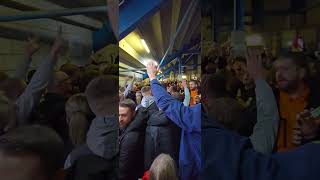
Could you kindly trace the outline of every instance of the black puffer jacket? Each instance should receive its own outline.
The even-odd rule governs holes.
[[[135,180],[143,176],[144,170],[144,151],[145,133],[146,123],[148,118],[148,114],[146,108],[140,108],[137,112],[135,117],[126,129],[122,130],[119,137],[120,156],[119,159],[119,180]]]
[[[145,162],[145,170],[149,169],[151,165],[154,160],[159,154],[164,153],[169,154],[176,162],[178,165],[179,154],[180,132],[180,128],[177,126],[169,119],[166,116],[163,112],[159,110],[155,103],[148,107],[149,119],[147,124],[145,142],[145,152],[144,156]]]

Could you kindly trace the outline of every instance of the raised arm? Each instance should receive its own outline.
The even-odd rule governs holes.
[[[252,135],[249,137],[252,143],[255,150],[262,153],[267,154],[272,153],[276,139],[277,135],[279,119],[279,115],[276,101],[275,97],[271,88],[264,79],[262,64],[261,59],[259,56],[259,51],[249,51],[247,58],[247,68],[250,75],[255,82],[256,87],[255,90],[256,95],[257,117],[257,122],[254,127]]]
[[[127,97],[129,93],[133,88],[133,85],[135,80],[135,76],[134,75],[132,79],[128,84],[126,83],[130,80],[128,79],[125,80],[125,85],[127,85],[127,86],[124,92],[124,98],[128,98]]]
[[[185,97],[183,102],[184,106],[189,106],[190,100],[190,92],[187,86],[187,84],[186,80],[182,80],[182,85],[184,88],[184,97]]]
[[[153,63],[149,63],[147,66],[148,75],[149,75],[152,93],[155,99],[157,106],[162,110],[163,110],[168,117],[170,119],[180,127],[185,130],[188,131],[200,131],[201,121],[201,105],[199,105],[192,107],[187,107],[182,103],[171,96],[168,93],[164,88],[158,81],[156,78],[156,74],[157,68]]]
[[[54,67],[57,61],[59,52],[62,46],[63,42],[61,35],[61,30],[59,30],[59,32],[57,36],[49,54],[46,59],[42,62],[33,76],[30,82],[24,91],[18,99],[16,103],[18,107],[18,122],[19,124],[23,124],[27,123],[28,118],[34,106],[38,103],[40,99],[42,94],[47,86],[49,82],[52,78]]]
[[[20,79],[26,80],[27,73],[30,66],[30,64],[32,60],[32,55],[37,52],[40,48],[39,44],[36,38],[28,38],[28,42],[26,46],[24,56],[22,60],[18,66],[17,66],[14,76]]]

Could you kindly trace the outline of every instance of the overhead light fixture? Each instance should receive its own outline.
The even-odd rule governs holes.
[[[146,43],[144,39],[141,39],[141,41],[144,47],[148,54],[149,52],[150,54],[150,50]]]

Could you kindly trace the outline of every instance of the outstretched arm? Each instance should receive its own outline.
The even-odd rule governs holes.
[[[55,40],[55,41],[47,58],[42,62],[33,76],[30,82],[27,86],[25,90],[22,94],[18,99],[17,101],[18,111],[18,122],[19,124],[23,124],[27,123],[28,118],[33,108],[40,100],[41,96],[48,84],[52,77],[53,73],[54,65],[55,65],[58,58],[58,55],[63,43],[63,41],[61,35],[61,28]]]
[[[15,77],[20,78],[18,79],[26,80],[27,73],[30,66],[30,64],[32,60],[32,55],[37,52],[40,48],[39,44],[37,39],[33,38],[28,38],[28,43],[26,46],[24,56],[21,62],[17,67],[15,73]]]
[[[279,119],[279,115],[276,101],[275,97],[271,88],[264,79],[265,79],[263,72],[262,61],[261,56],[261,52],[257,50],[249,50],[247,56],[247,70],[251,77],[255,82],[256,87],[255,91],[256,95],[257,117],[257,122],[254,127],[252,135],[249,137],[252,143],[255,150],[262,153],[267,154],[271,154],[276,140],[278,128]]]
[[[190,100],[190,92],[187,86],[186,80],[184,80],[182,81],[182,85],[184,88],[184,95],[185,97],[183,103],[185,106],[189,106]]]
[[[158,81],[156,78],[156,67],[155,65],[151,63],[147,65],[147,69],[151,84],[152,93],[154,97],[158,107],[165,112],[166,115],[180,127],[185,130],[188,131],[200,131],[201,123],[201,105],[198,105],[194,107],[187,107],[182,103],[171,96],[168,93],[164,88]]]

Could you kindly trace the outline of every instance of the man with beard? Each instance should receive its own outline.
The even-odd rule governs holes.
[[[309,143],[297,148],[292,151],[283,153],[263,154],[259,153],[255,150],[252,138],[242,137],[235,133],[224,129],[221,125],[218,124],[216,119],[210,117],[210,107],[208,113],[201,113],[201,127],[201,144],[202,167],[201,179],[237,180],[241,179],[252,180],[280,180],[284,179],[299,180],[303,179],[314,180],[319,179],[319,153],[320,147],[319,143]],[[250,52],[247,58],[250,76],[255,79],[256,87],[256,93],[261,95],[262,98],[257,98],[257,106],[260,106],[261,111],[257,113],[257,117],[262,116],[267,112],[271,113],[263,119],[264,123],[255,126],[256,132],[260,134],[260,141],[268,141],[268,144],[272,143],[272,137],[267,140],[268,135],[262,135],[268,131],[276,131],[276,124],[269,122],[271,115],[277,116],[277,112],[273,112],[269,111],[274,108],[276,104],[271,88],[267,88],[268,85],[261,74],[261,58],[257,58],[257,53]],[[213,89],[212,83],[204,81],[207,83],[201,86],[206,87],[204,92],[211,92]],[[208,104],[210,106],[210,94],[206,95]],[[271,95],[268,99],[265,93]],[[319,121],[313,119],[315,124]],[[299,122],[305,120],[300,118]]]
[[[278,96],[279,110],[281,119],[277,144],[277,151],[286,151],[291,149],[296,146],[293,142],[293,136],[294,132],[297,127],[296,118],[297,114],[301,112],[305,109],[315,108],[319,106],[320,98],[316,89],[319,89],[313,86],[315,84],[311,84],[307,78],[307,68],[306,57],[301,53],[291,53],[287,53],[281,54],[275,62],[274,65],[276,73],[275,75],[276,79],[276,83],[279,91]]]

